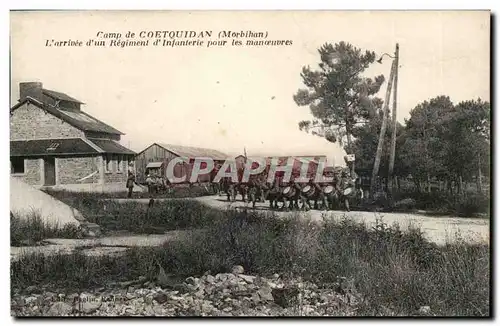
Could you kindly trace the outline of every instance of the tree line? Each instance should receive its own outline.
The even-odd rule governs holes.
[[[433,98],[425,100],[415,106],[404,124],[397,123],[396,134],[396,147],[393,176],[398,180],[409,180],[419,192],[431,192],[433,185],[452,194],[465,194],[465,184],[475,183],[477,191],[482,192],[484,182],[490,178],[490,136],[491,110],[490,103],[479,98],[453,104],[449,96],[439,95]],[[377,55],[372,51],[364,51],[346,42],[340,42],[335,44],[326,43],[318,49],[320,60],[318,70],[307,66],[302,68],[301,77],[305,88],[299,89],[293,97],[297,105],[309,108],[314,119],[299,122],[298,129],[324,137],[329,141],[342,143],[347,153],[356,154],[356,170],[372,171],[374,164],[381,126],[384,116],[382,109],[383,101],[377,95],[386,78],[382,75],[371,78],[363,76],[364,70],[376,63]],[[378,177],[386,180],[389,163],[389,153],[392,128],[388,128],[384,138],[383,151]],[[390,120],[390,115],[384,118]],[[386,121],[391,126],[392,121]]]

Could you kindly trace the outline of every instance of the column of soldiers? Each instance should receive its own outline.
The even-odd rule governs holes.
[[[266,181],[267,172],[257,175],[252,175],[247,183],[238,182],[236,183],[229,178],[225,178],[221,180],[221,189],[226,193],[228,201],[235,202],[237,194],[240,194],[244,202],[252,203],[252,207],[255,207],[257,202],[262,202],[269,201],[269,208],[274,209],[289,210],[298,209],[309,210],[313,208],[326,210],[333,209],[336,205],[341,204],[347,212],[350,210],[349,199],[357,193],[356,186],[357,176],[351,172],[350,167],[338,168],[334,170],[333,175],[326,175],[333,178],[332,182],[315,183],[312,176],[308,183],[300,183],[295,181],[297,175],[293,176],[291,181],[287,183],[283,182],[283,176],[277,176],[272,184]],[[345,190],[350,187],[353,190],[351,194],[345,195]]]

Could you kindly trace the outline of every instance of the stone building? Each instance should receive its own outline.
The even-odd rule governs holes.
[[[32,185],[42,187],[53,187],[71,190],[86,190],[95,191],[113,189],[125,189],[128,167],[133,164],[135,153],[118,143],[123,133],[86,113],[81,110],[82,102],[65,94],[43,88],[42,83],[34,82],[19,83],[20,97],[19,102],[10,109],[10,149],[11,175],[20,179]]]

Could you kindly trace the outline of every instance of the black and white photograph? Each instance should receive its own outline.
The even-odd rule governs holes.
[[[12,318],[36,317],[492,317],[490,234],[492,157],[491,152],[491,12],[487,10],[453,11],[328,11],[228,11],[10,10],[10,38],[10,310]]]

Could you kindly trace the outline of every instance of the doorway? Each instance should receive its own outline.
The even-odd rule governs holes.
[[[55,174],[55,158],[53,157],[46,157],[42,160],[44,160],[44,185],[49,186],[55,185],[56,181]]]

